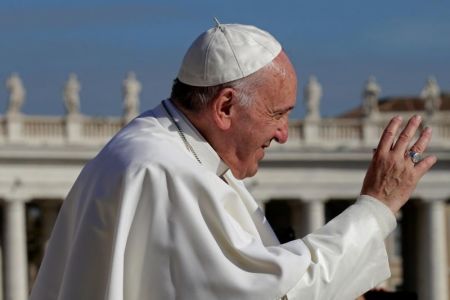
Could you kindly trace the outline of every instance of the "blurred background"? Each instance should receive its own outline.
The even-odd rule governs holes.
[[[224,23],[238,23],[255,25],[270,32],[280,41],[296,68],[299,80],[298,103],[291,116],[290,139],[286,145],[274,145],[266,156],[257,175],[245,182],[264,210],[281,242],[301,237],[321,226],[350,205],[358,194],[365,171],[382,130],[392,116],[399,114],[407,118],[414,114],[423,115],[424,125],[433,127],[435,137],[428,151],[438,156],[439,162],[422,181],[410,202],[398,215],[399,226],[386,242],[393,277],[379,285],[387,290],[402,292],[421,300],[449,300],[450,206],[450,1],[417,1],[266,1],[250,2],[229,0],[224,2],[202,1],[108,1],[88,0],[70,1],[42,0],[38,1],[2,0],[0,4],[0,223],[0,299],[25,300],[33,284],[59,209],[65,196],[85,163],[94,156],[109,138],[137,114],[158,104],[169,95],[171,85],[186,50],[198,35],[214,25],[214,16]]]
[[[199,33],[213,26],[213,17],[217,17],[222,23],[235,23],[252,24],[267,30],[279,39],[296,67],[302,87],[309,75],[316,75],[323,86],[322,114],[328,116],[340,113],[359,104],[362,86],[370,75],[375,76],[382,87],[382,95],[391,96],[418,94],[428,76],[435,75],[443,90],[450,90],[450,2],[441,0],[419,1],[388,1],[364,2],[355,0],[343,1],[257,1],[227,1],[223,3],[210,1],[100,1],[96,0],[64,1],[48,0],[34,1],[2,0],[0,4],[0,78],[3,82],[11,72],[19,73],[29,94],[22,111],[33,114],[60,114],[64,111],[61,102],[62,87],[69,73],[76,73],[83,87],[81,92],[82,112],[94,115],[120,115],[120,84],[126,72],[132,69],[143,84],[141,103],[143,108],[150,108],[168,95],[172,81],[176,75],[185,50]],[[293,116],[299,118],[305,114],[300,104]],[[6,91],[0,88],[1,103],[5,107]]]

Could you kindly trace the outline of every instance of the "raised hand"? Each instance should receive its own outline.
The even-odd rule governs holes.
[[[429,156],[417,163],[414,163],[412,158],[408,153],[408,151],[423,153],[426,149],[431,137],[431,128],[425,128],[421,133],[419,138],[410,149],[408,148],[421,122],[421,117],[416,115],[411,118],[394,143],[395,138],[402,122],[402,118],[398,116],[391,119],[384,131],[381,138],[365,177],[361,193],[362,194],[373,196],[384,203],[395,213],[406,203],[416,186],[421,177],[436,163],[437,159],[435,156]]]

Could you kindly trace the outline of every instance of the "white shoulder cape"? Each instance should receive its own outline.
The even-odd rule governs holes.
[[[342,214],[321,229],[301,239],[280,245],[257,205],[241,181],[235,179],[216,153],[194,128],[170,103],[166,101],[190,143],[199,156],[202,164],[198,163],[182,141],[174,125],[161,105],[143,114],[118,133],[82,171],[64,203],[51,238],[31,296],[31,300],[85,300],[92,299],[119,300],[158,299],[279,299],[286,295],[290,299],[353,299],[389,276],[389,271],[383,239],[395,228],[395,219],[388,209],[377,200],[364,196]]]

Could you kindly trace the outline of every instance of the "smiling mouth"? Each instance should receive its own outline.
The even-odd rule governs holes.
[[[263,150],[264,149],[269,147],[271,143],[271,140],[269,140],[269,141],[262,145]]]

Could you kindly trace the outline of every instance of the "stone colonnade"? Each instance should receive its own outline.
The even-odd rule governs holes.
[[[26,226],[25,201],[21,199],[8,200],[3,202],[3,218],[4,222],[3,227],[3,260],[4,296],[4,300],[25,300],[28,296],[28,279],[27,268],[28,266],[26,240]]]
[[[29,289],[29,270],[27,246],[27,230],[26,221],[27,215],[26,211],[27,207],[26,205],[27,201],[23,199],[6,199],[2,202],[3,222],[2,257],[1,259],[3,268],[0,276],[3,280],[3,293],[0,293],[0,299],[9,300],[24,300],[28,299]],[[46,201],[40,201],[39,205],[41,212],[43,238],[40,242],[43,252],[46,245],[46,241],[50,235],[52,229],[58,212],[58,206],[54,204],[58,201],[51,200]]]
[[[297,237],[301,237],[306,235],[311,232],[321,227],[325,224],[325,201],[321,200],[313,200],[308,202],[290,201],[291,212],[291,216],[292,226]]]
[[[421,202],[418,213],[419,229],[418,236],[419,240],[418,257],[418,283],[417,281],[419,299],[445,300],[449,300],[448,279],[448,272],[447,241],[448,235],[446,232],[446,203],[442,198],[437,200],[425,201]]]
[[[416,201],[415,210],[416,219],[407,221],[418,223],[408,225],[418,229],[412,232],[416,241],[411,243],[416,246],[405,249],[413,259],[404,259],[403,264],[412,262],[414,266],[407,267],[406,271],[414,274],[405,274],[403,283],[405,287],[416,290],[419,296],[419,300],[449,300],[448,280],[447,237],[446,220],[447,216],[446,209],[446,203],[444,199],[437,199],[427,201]],[[2,251],[3,275],[3,295],[5,300],[24,300],[28,298],[29,283],[28,281],[29,275],[27,253],[26,201],[22,199],[7,199],[2,202],[3,218],[3,234]],[[291,224],[297,237],[306,235],[325,224],[325,207],[326,199],[316,199],[307,201],[289,200]],[[44,233],[41,243],[45,248],[45,242],[48,237],[57,214],[57,207],[54,200],[38,202],[42,217],[42,229]],[[396,258],[391,245],[388,250],[390,256],[394,261]],[[388,243],[393,244],[391,236]]]
[[[412,269],[414,274],[406,274],[403,278],[403,286],[407,289],[417,292],[420,300],[448,300],[450,295],[449,293],[448,280],[449,276],[448,271],[449,267],[447,253],[447,248],[449,243],[446,225],[447,216],[446,207],[446,201],[443,199],[437,199],[428,201],[420,200],[416,201],[415,212],[417,219],[413,220],[409,219],[408,222],[417,222],[417,224],[408,224],[418,230],[411,233],[415,235],[413,244],[418,247],[409,247],[403,250],[408,252],[408,256],[414,257],[411,261],[403,260],[403,264],[412,263],[416,265],[407,267],[408,271]],[[290,210],[291,225],[295,233],[296,237],[302,237],[324,225],[326,221],[325,207],[326,199],[317,199],[308,201],[292,200],[287,200]],[[391,264],[402,260],[399,253],[395,253],[395,243],[401,243],[393,234],[387,238],[387,249]],[[389,289],[395,288],[396,280],[393,283],[387,282],[380,285]],[[402,270],[393,270],[393,276],[402,276]],[[401,274],[394,274],[399,271]],[[267,203],[266,199],[263,203]]]

